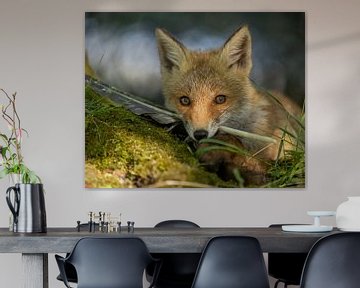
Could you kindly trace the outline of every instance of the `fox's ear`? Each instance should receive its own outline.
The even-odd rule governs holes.
[[[235,67],[233,68],[244,70],[248,75],[250,72],[252,67],[251,48],[251,36],[249,30],[247,26],[243,26],[233,33],[233,34],[225,43],[223,47],[221,52],[221,56],[228,62],[229,67]]]
[[[170,72],[174,67],[180,68],[181,63],[185,60],[186,56],[186,48],[178,40],[173,37],[170,33],[163,29],[157,28],[155,32],[157,40],[161,66]]]

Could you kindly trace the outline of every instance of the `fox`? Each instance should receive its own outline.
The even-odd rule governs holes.
[[[189,137],[196,143],[206,138],[212,138],[220,140],[250,152],[244,155],[221,150],[212,150],[200,157],[200,162],[210,170],[217,173],[220,177],[226,180],[234,178],[234,172],[237,168],[246,185],[259,185],[265,183],[269,162],[284,156],[279,155],[280,145],[285,145],[287,149],[292,149],[291,140],[282,141],[284,137],[284,128],[295,136],[297,132],[295,123],[289,115],[300,115],[301,109],[292,100],[279,93],[273,93],[273,98],[265,91],[256,87],[250,79],[250,75],[252,67],[252,43],[250,31],[247,25],[242,25],[225,42],[222,47],[208,50],[190,50],[164,28],[156,28],[155,32],[160,63],[161,80],[165,106],[176,113],[182,121]],[[221,125],[236,129],[274,138],[274,143],[270,144],[260,141],[228,134],[221,130]],[[199,147],[208,144],[200,144]]]

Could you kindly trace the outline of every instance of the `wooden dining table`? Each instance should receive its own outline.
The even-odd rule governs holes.
[[[83,229],[79,231],[75,228],[48,228],[47,233],[30,233],[24,234],[11,232],[6,228],[0,228],[0,253],[22,253],[23,288],[48,288],[48,253],[66,253],[71,251],[77,241],[84,237],[139,237],[144,241],[151,253],[201,253],[209,239],[216,236],[229,235],[234,235],[251,236],[257,238],[264,253],[274,252],[283,253],[299,253],[308,252],[317,240],[326,235],[340,232],[335,229],[331,232],[323,233],[317,233],[283,232],[280,227],[235,227],[213,228],[136,228],[132,231],[128,231],[127,227],[123,227],[121,231],[115,232],[88,231],[88,229]]]

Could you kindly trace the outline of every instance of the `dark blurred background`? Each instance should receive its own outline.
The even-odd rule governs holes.
[[[159,13],[143,12],[108,12],[87,12],[85,16],[85,44],[90,64],[101,79],[118,88],[158,103],[162,103],[160,75],[160,66],[154,32],[156,27],[165,28],[190,49],[207,49],[220,47],[236,29],[245,24],[249,26],[252,37],[253,59],[253,68],[251,76],[256,84],[266,89],[279,91],[290,97],[302,107],[305,96],[305,12],[243,12],[234,13],[186,12],[163,12]]]

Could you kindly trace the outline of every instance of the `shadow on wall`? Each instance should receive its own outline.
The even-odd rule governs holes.
[[[322,76],[308,84],[313,93],[311,97],[311,108],[319,112],[313,114],[312,123],[316,124],[311,132],[314,135],[312,143],[322,149],[326,147],[342,147],[341,155],[344,158],[353,151],[344,149],[347,142],[351,146],[358,141],[358,124],[360,120],[360,115],[358,112],[360,108],[360,99],[356,97],[358,88],[357,85],[360,72],[360,60],[357,56],[360,46],[360,31],[349,34],[345,33],[341,36],[309,44],[307,51],[311,58],[312,65],[309,72]],[[346,106],[344,100],[351,104]],[[341,177],[347,177],[344,173]],[[353,155],[349,156],[350,160]],[[338,168],[336,164],[334,168]]]
[[[311,51],[318,50],[326,48],[331,48],[334,46],[342,45],[347,44],[358,41],[360,40],[360,31],[355,33],[354,33],[335,38],[330,39],[314,43],[309,45],[309,50]]]

